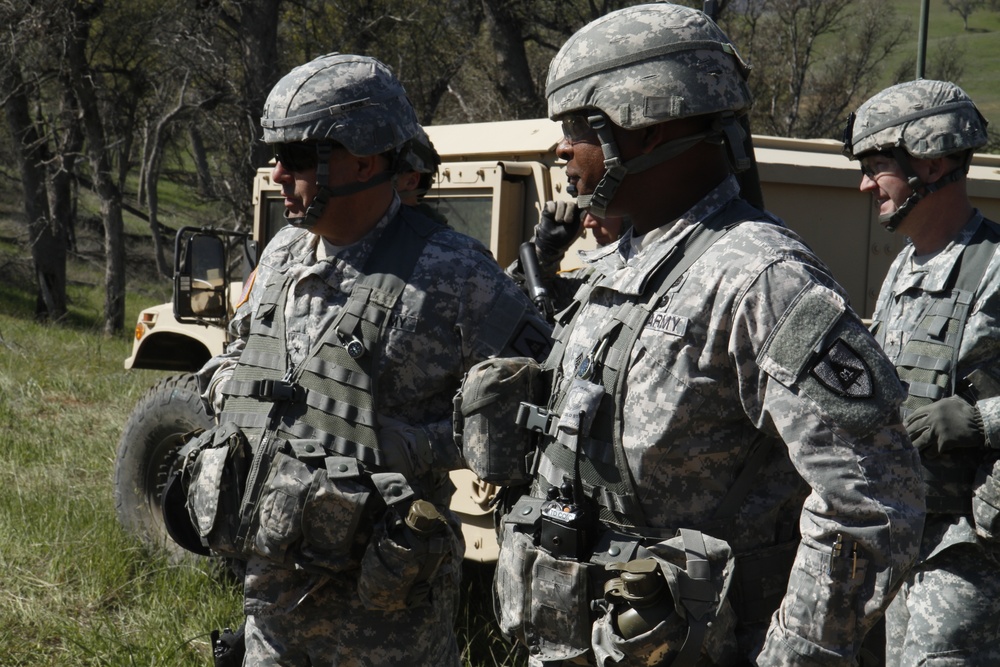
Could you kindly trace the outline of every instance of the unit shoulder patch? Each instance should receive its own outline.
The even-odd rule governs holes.
[[[838,338],[834,343],[827,348],[810,370],[810,374],[824,386],[836,394],[846,398],[864,399],[871,398],[873,394],[873,380],[868,366],[860,355],[842,339]]]

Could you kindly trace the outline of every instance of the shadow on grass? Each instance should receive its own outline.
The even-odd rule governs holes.
[[[34,286],[28,287],[22,284],[12,284],[0,277],[0,313],[14,318],[53,323],[61,327],[90,332],[103,331],[103,318],[99,312],[95,315],[93,307],[89,304],[76,305],[72,295],[68,295],[67,313],[63,317],[56,321],[36,317],[37,297]]]
[[[463,575],[457,632],[464,667],[522,667],[527,664],[527,655],[524,647],[507,642],[500,633],[493,613],[493,578],[495,566],[467,560],[463,562]]]

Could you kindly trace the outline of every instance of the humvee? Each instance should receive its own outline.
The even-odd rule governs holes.
[[[225,325],[241,292],[242,283],[260,250],[284,222],[281,189],[270,180],[270,167],[257,172],[253,192],[254,216],[252,233],[186,227],[176,234],[174,301],[143,310],[138,318],[132,352],[124,367],[171,371],[139,400],[126,422],[117,451],[114,482],[117,515],[123,526],[146,542],[181,553],[168,537],[160,513],[160,494],[184,433],[211,426],[192,375],[211,357],[222,352],[228,340]],[[521,243],[530,238],[544,201],[568,198],[564,165],[554,153],[561,132],[559,125],[547,119],[426,127],[442,161],[425,201],[440,211],[454,228],[481,240],[503,267],[514,261]],[[859,168],[840,154],[840,142],[754,136],[754,145],[765,206],[799,232],[830,268],[848,292],[856,312],[870,316],[884,275],[904,240],[881,229],[869,195],[859,192]],[[495,561],[497,551],[489,502],[496,490],[465,470],[451,475],[457,488],[451,505],[461,518],[467,545],[466,558],[481,562]],[[970,193],[975,204],[991,219],[1000,219],[1000,156],[976,156],[970,175]],[[567,254],[562,268],[572,268],[580,262],[575,251],[595,246],[584,234]]]

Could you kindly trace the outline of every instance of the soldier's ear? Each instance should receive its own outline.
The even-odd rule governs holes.
[[[359,182],[365,182],[377,175],[383,172],[389,167],[384,157],[380,155],[362,156],[351,156],[353,161],[354,159],[356,177]]]

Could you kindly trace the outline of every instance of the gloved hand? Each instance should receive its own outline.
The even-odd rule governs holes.
[[[223,410],[225,399],[223,389],[231,378],[233,372],[220,372],[216,374],[204,396],[211,408],[212,416],[216,418],[216,422],[218,422],[218,417]]]
[[[561,258],[567,249],[579,235],[581,227],[581,210],[577,208],[575,203],[570,201],[547,201],[542,208],[540,220],[534,231],[534,243],[539,256],[539,261],[544,263],[548,259],[557,256]]]
[[[904,425],[915,447],[925,456],[933,458],[951,449],[984,446],[985,440],[982,418],[977,407],[969,403],[959,396],[952,396],[915,410],[905,419]]]
[[[412,426],[398,420],[379,415],[379,443],[386,459],[386,464],[389,470],[403,474],[409,480],[421,476],[430,470],[433,459],[433,455],[427,435],[419,426]]]

